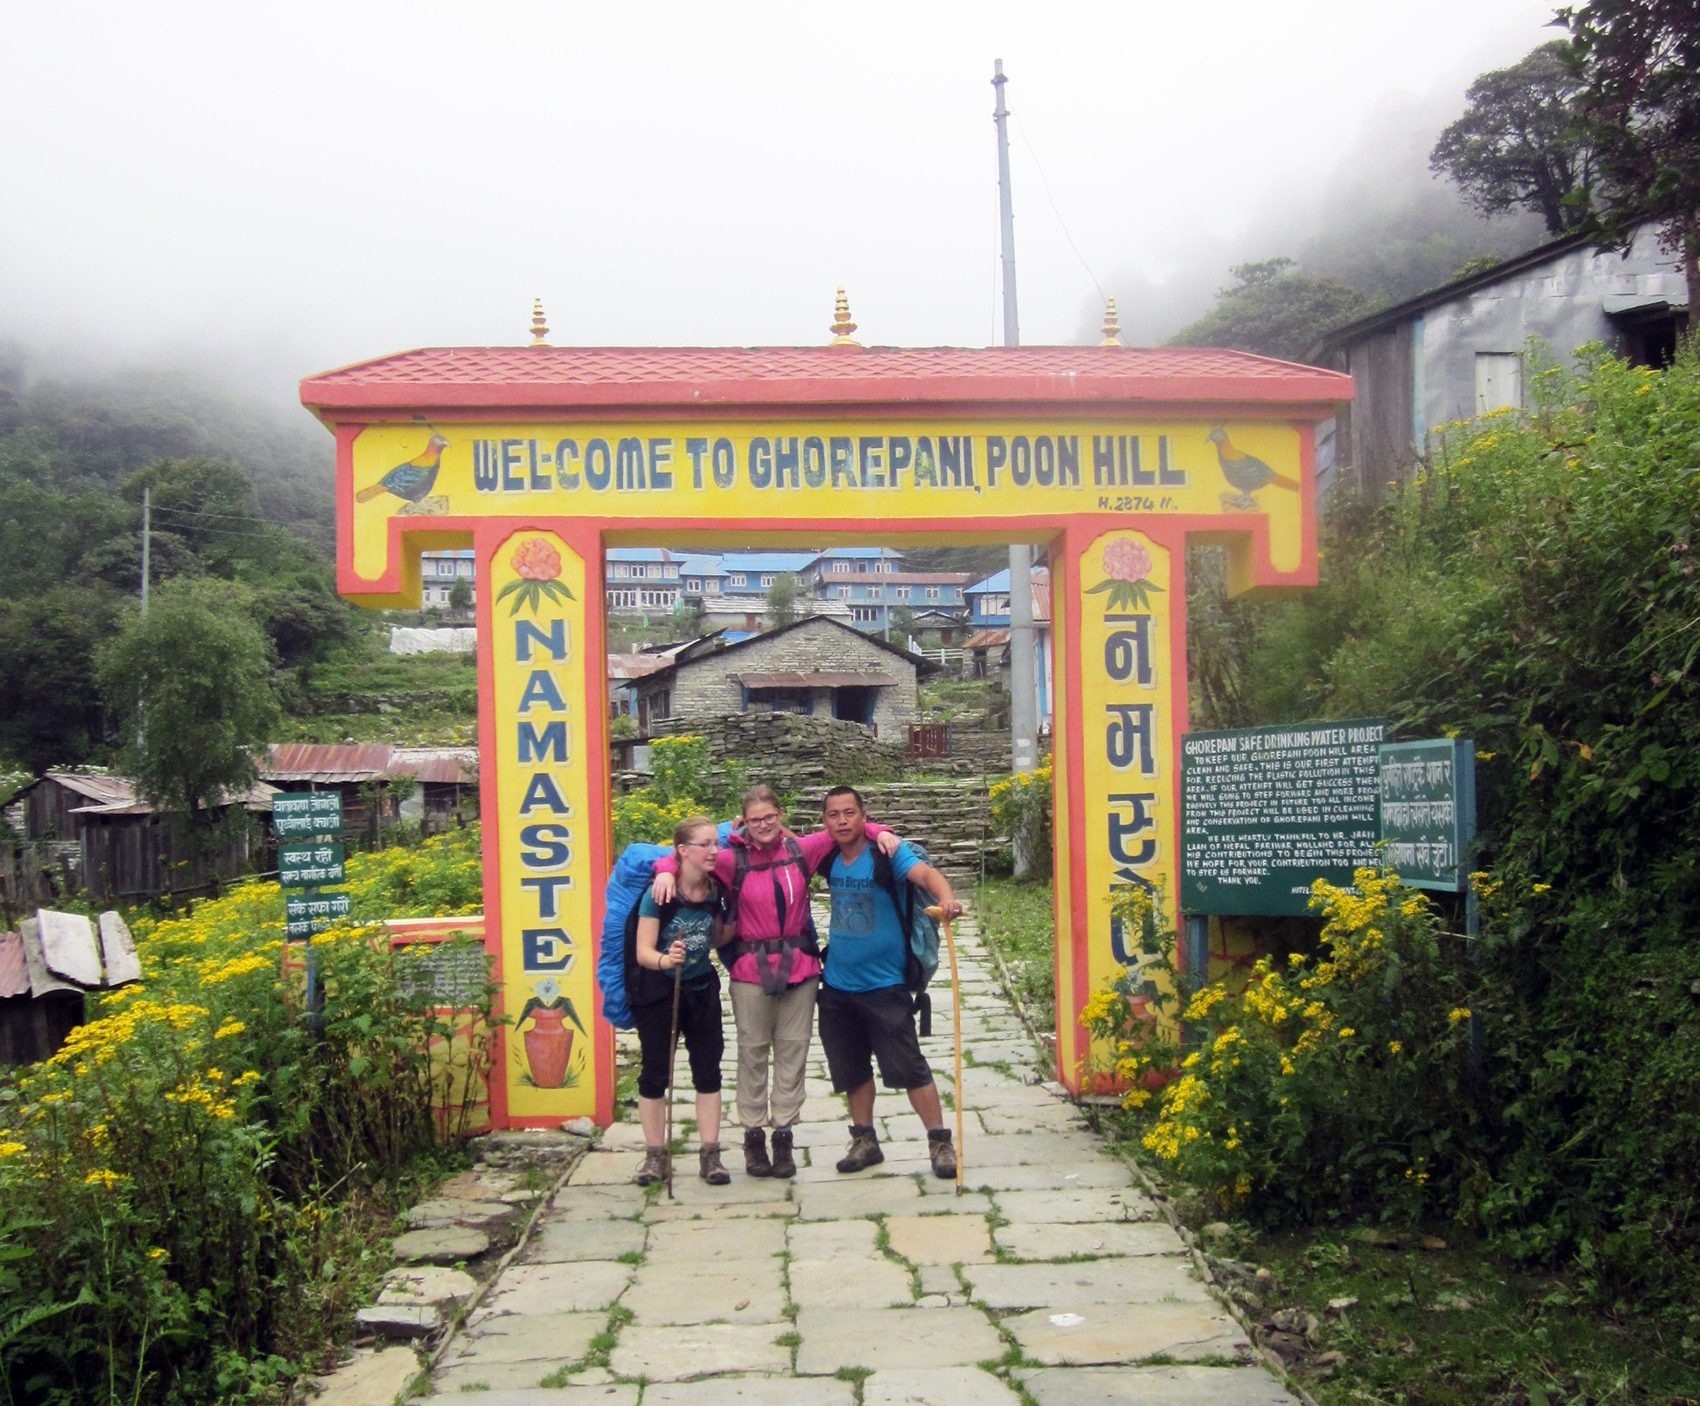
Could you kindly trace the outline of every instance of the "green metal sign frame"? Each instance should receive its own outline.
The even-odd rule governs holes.
[[[1406,886],[1457,893],[1467,886],[1468,853],[1475,836],[1475,747],[1469,739],[1439,739],[1385,744],[1380,748],[1378,811],[1383,863],[1397,872]]]

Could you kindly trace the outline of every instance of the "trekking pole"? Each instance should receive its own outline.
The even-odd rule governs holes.
[[[965,1152],[963,1145],[965,1091],[963,1081],[963,1058],[961,1024],[961,992],[959,983],[957,958],[951,921],[942,906],[934,905],[926,909],[927,914],[939,923],[945,939],[951,973],[954,1064],[956,1161],[955,1195],[961,1196],[964,1186]]]
[[[666,1191],[669,1200],[673,1199],[673,1164],[672,1133],[676,1057],[679,1033],[682,983],[682,962],[675,970],[669,1049],[669,1072],[665,1110],[664,1143],[666,1162]]]

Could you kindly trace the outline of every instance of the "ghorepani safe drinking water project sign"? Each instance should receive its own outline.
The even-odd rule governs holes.
[[[1187,729],[1186,550],[1189,540],[1225,546],[1233,592],[1316,582],[1316,429],[1351,393],[1346,376],[1222,350],[863,348],[841,334],[824,348],[447,348],[405,352],[307,379],[301,398],[336,433],[339,589],[353,601],[379,608],[418,606],[421,551],[471,547],[476,553],[486,943],[508,1018],[490,1097],[497,1126],[549,1125],[584,1114],[609,1122],[614,1100],[613,1032],[599,1017],[593,976],[611,839],[602,572],[608,546],[1037,543],[1047,552],[1053,587],[1058,1078],[1074,1088],[1090,1077],[1091,1053],[1076,1016],[1088,997],[1135,957],[1109,910],[1119,885],[1151,887],[1178,930],[1180,742]]]

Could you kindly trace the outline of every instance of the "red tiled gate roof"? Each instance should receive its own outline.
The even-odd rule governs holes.
[[[941,410],[972,406],[1086,407],[1146,404],[1325,406],[1351,399],[1351,379],[1344,374],[1229,350],[1119,347],[915,348],[880,347],[646,348],[489,347],[416,349],[310,376],[300,384],[302,403],[334,420],[341,413],[429,409],[548,410],[707,410],[755,406],[826,407],[859,405]]]

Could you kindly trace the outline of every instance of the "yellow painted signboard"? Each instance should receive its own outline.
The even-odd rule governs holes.
[[[601,562],[609,545],[827,547],[835,544],[1036,542],[1051,566],[1058,963],[1058,1077],[1079,1088],[1103,1066],[1076,1022],[1086,1000],[1138,961],[1138,942],[1111,913],[1117,892],[1147,890],[1178,929],[1179,745],[1187,729],[1185,567],[1189,543],[1225,547],[1231,590],[1315,582],[1315,427],[1350,390],[1345,377],[1234,354],[1073,349],[864,351],[445,349],[404,354],[304,383],[303,398],[333,424],[338,438],[339,588],[371,606],[417,606],[421,550],[474,547],[479,618],[480,760],[486,859],[486,933],[507,1017],[491,1085],[494,1125],[548,1125],[583,1114],[613,1117],[613,1036],[599,1012],[594,977],[610,842]],[[1137,368],[1161,362],[1148,385]]]

